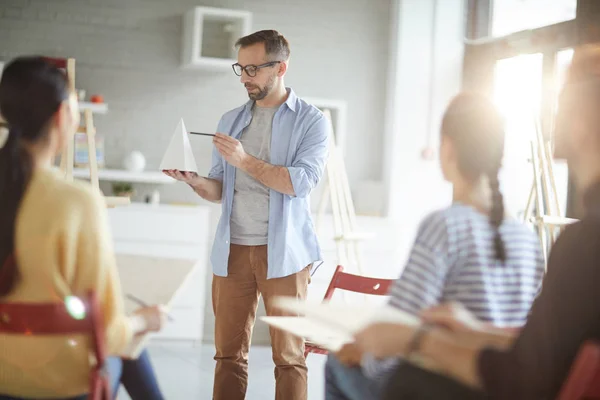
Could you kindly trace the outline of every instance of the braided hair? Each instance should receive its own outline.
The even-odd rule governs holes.
[[[475,182],[485,176],[490,184],[492,205],[489,216],[491,224],[495,227],[494,247],[496,259],[504,262],[506,258],[506,252],[499,229],[504,219],[504,203],[498,176],[501,167],[504,150],[504,124],[501,116],[491,101],[485,96],[475,93],[461,93],[451,101],[443,117],[441,130],[442,135],[449,137],[452,141],[457,154],[459,171],[470,181]]]

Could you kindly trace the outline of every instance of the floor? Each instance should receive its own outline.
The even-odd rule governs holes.
[[[196,347],[181,344],[161,343],[150,345],[149,350],[156,373],[162,390],[167,400],[197,400],[210,399],[212,395],[213,372],[214,368],[213,353],[213,346],[209,344]],[[271,351],[270,347],[254,346],[250,350],[249,371],[249,385],[246,400],[263,400],[274,399],[274,388],[273,365],[271,357]],[[323,370],[326,357],[322,355],[310,354],[307,359],[309,371],[309,378],[308,399],[313,400],[323,399],[324,383]],[[130,400],[129,396],[122,389],[118,396],[118,400]]]

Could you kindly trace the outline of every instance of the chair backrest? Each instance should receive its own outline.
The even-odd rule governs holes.
[[[66,298],[64,302],[52,303],[0,302],[0,333],[19,334],[30,336],[39,335],[61,335],[84,334],[90,336],[96,363],[91,370],[90,379],[90,399],[108,399],[110,395],[104,372],[106,357],[103,328],[100,309],[94,293],[90,292],[84,299],[72,297]]]
[[[343,267],[338,264],[329,286],[325,294],[324,300],[330,300],[334,293],[335,289],[339,289],[359,293],[373,295],[378,295],[382,296],[387,294],[391,285],[396,280],[392,279],[374,278],[356,275],[343,272]]]
[[[0,333],[36,335],[90,334],[92,332],[91,317],[87,315],[80,319],[73,317],[69,310],[69,302],[73,308],[82,308],[74,301],[68,300],[64,303],[0,303]]]
[[[600,399],[600,343],[593,341],[587,341],[581,346],[575,359],[571,367],[569,374],[562,387],[556,400],[587,400]]]

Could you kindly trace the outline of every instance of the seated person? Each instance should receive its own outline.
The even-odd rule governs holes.
[[[580,347],[586,340],[600,340],[600,112],[600,47],[585,47],[576,49],[559,102],[555,135],[557,152],[562,151],[568,162],[578,190],[584,194],[585,213],[581,221],[567,227],[552,247],[541,292],[532,306],[528,320],[518,334],[511,334],[480,324],[466,312],[449,314],[436,310],[426,313],[427,320],[438,324],[431,326],[426,324],[418,328],[392,324],[378,324],[370,326],[356,336],[359,347],[379,357],[402,356],[410,353],[428,361],[428,368],[405,362],[392,374],[385,390],[384,399],[500,399],[523,400],[556,399]]]
[[[453,202],[449,207],[433,213],[422,222],[406,266],[400,278],[392,285],[390,305],[412,314],[442,302],[455,301],[462,303],[480,319],[496,326],[509,327],[522,326],[525,322],[530,306],[538,292],[544,271],[543,259],[538,240],[532,232],[517,220],[505,217],[502,196],[499,189],[498,174],[502,161],[504,146],[504,131],[502,119],[490,101],[480,95],[464,93],[457,96],[450,104],[443,118],[441,129],[440,161],[444,177],[453,184]],[[344,346],[338,354],[329,356],[326,366],[326,400],[378,398],[383,382],[399,361],[396,357],[381,361],[359,351],[354,344]]]
[[[0,112],[9,126],[8,137],[0,151],[0,297],[2,302],[61,302],[68,296],[84,296],[90,289],[95,291],[102,311],[108,352],[115,355],[125,349],[135,334],[159,330],[163,324],[164,312],[157,306],[141,308],[131,318],[125,315],[120,285],[106,217],[106,207],[100,193],[86,184],[67,181],[52,169],[52,160],[73,136],[79,125],[78,103],[63,73],[40,58],[18,58],[7,64],[0,82]],[[80,336],[33,336],[0,334],[0,399],[46,399],[87,398],[86,393],[89,389],[90,349],[88,337]],[[118,382],[121,373],[135,378],[154,379],[147,354],[143,353],[139,360],[127,360],[123,366],[118,358],[109,362],[111,377]],[[143,400],[163,398],[153,381],[127,383],[133,393],[144,393]]]
[[[108,361],[111,365],[109,369],[111,373],[110,380],[111,394],[115,400],[121,383],[132,400],[164,400],[164,397],[159,387],[157,379],[147,350],[145,348],[136,359],[126,358],[120,359],[117,357],[109,357]]]

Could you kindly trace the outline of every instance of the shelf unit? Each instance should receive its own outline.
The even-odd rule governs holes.
[[[167,176],[160,172],[147,171],[143,172],[132,172],[124,170],[110,169],[99,169],[98,174],[99,180],[104,181],[118,182],[139,183],[164,184],[170,184],[176,182],[174,179]],[[88,168],[75,168],[73,171],[73,176],[77,178],[89,179],[90,175]]]
[[[554,227],[564,227],[571,224],[575,223],[579,221],[578,219],[568,218],[569,217],[554,216],[544,215],[539,218],[543,224],[548,225]],[[532,218],[529,220],[533,223],[537,222],[536,218]]]
[[[234,45],[238,38],[249,35],[251,27],[251,13],[246,11],[207,7],[195,7],[184,14],[183,18],[182,45],[182,67],[189,69],[200,69],[214,71],[224,71],[231,70],[231,65],[236,62],[236,53]]]
[[[108,110],[108,105],[105,103],[95,103],[89,102],[81,101],[77,104],[79,104],[79,108],[82,112],[88,109],[92,111],[92,113],[97,114],[107,114]]]

